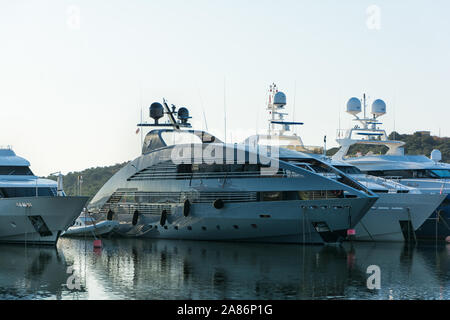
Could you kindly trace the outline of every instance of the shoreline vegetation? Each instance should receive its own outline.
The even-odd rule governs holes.
[[[63,176],[64,190],[69,196],[78,195],[79,188],[78,177],[82,175],[81,195],[88,196],[92,198],[105,183],[117,172],[129,162],[125,162],[109,166],[90,168],[81,171],[71,172]],[[401,134],[393,132],[389,135],[389,139],[396,140],[400,140],[406,142],[405,149],[405,154],[410,155],[422,155],[430,156],[432,150],[437,149],[442,152],[442,162],[450,162],[450,137],[439,137],[417,132],[413,134]],[[350,149],[350,155],[354,155],[358,153],[365,154],[371,151],[375,154],[383,154],[387,151],[387,147],[378,146],[354,145]],[[327,155],[331,156],[337,152],[338,147],[327,150]],[[48,179],[56,180],[55,176],[49,176]]]

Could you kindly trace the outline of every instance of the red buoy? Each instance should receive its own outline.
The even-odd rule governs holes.
[[[348,237],[349,236],[353,236],[357,234],[356,233],[355,229],[348,229],[347,232]]]
[[[94,244],[93,242],[94,248],[102,248],[102,241],[100,240],[94,240]]]

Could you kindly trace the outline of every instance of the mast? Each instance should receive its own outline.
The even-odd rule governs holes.
[[[283,112],[286,104],[286,96],[283,92],[279,91],[275,83],[269,86],[269,97],[267,109],[270,111],[268,136],[273,135],[283,136],[286,131],[290,131],[290,125],[304,125],[300,122],[290,121],[284,121],[284,117],[289,113]],[[276,129],[276,125],[280,126],[279,129]]]

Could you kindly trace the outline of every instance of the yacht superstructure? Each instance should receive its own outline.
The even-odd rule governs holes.
[[[372,105],[372,117],[366,117],[366,98],[364,94],[362,101],[357,98],[351,98],[347,104],[347,112],[353,115],[359,124],[346,131],[339,131],[337,141],[341,147],[333,157],[334,160],[342,160],[357,167],[365,173],[375,176],[394,180],[406,186],[417,188],[423,193],[438,195],[444,195],[443,202],[416,232],[418,238],[439,238],[444,239],[450,235],[450,199],[448,195],[450,191],[450,165],[440,162],[442,157],[440,151],[434,149],[430,158],[423,155],[404,155],[404,142],[390,139],[385,130],[380,127],[379,117],[383,116],[386,112],[386,104],[380,99],[374,101]],[[353,156],[349,155],[350,147],[356,145],[386,147],[387,151],[384,155],[370,152],[365,155],[359,154]],[[364,117],[359,119],[358,115],[364,106]]]
[[[0,242],[17,243],[55,244],[61,233],[71,225],[80,213],[88,199],[87,197],[69,197],[64,195],[61,180],[59,188],[57,182],[52,180],[39,178],[33,174],[29,167],[30,163],[23,158],[17,156],[10,147],[0,148]]]
[[[270,110],[269,131],[268,135],[259,135],[248,137],[244,143],[267,144],[277,145],[295,151],[309,152],[311,159],[300,161],[280,157],[280,159],[316,173],[335,179],[337,174],[321,164],[323,162],[352,178],[365,187],[377,194],[379,198],[369,212],[364,216],[356,227],[355,239],[373,241],[411,241],[416,240],[415,232],[439,205],[445,197],[439,194],[433,195],[425,194],[414,188],[405,186],[394,181],[364,174],[357,168],[346,162],[337,160],[331,161],[323,154],[311,153],[312,148],[305,147],[300,136],[293,134],[289,135],[290,126],[304,124],[300,122],[288,122],[283,119],[287,114],[284,108],[286,104],[286,95],[277,89],[276,85],[271,85],[269,91],[268,110]]]
[[[141,156],[132,161],[118,172],[103,186],[90,203],[88,210],[101,212],[109,220],[118,220],[120,224],[119,230],[123,236],[178,239],[244,241],[290,243],[314,243],[337,242],[346,237],[347,230],[356,225],[377,199],[375,195],[343,174],[337,173],[340,179],[334,180],[296,166],[279,158],[295,159],[300,162],[311,159],[309,155],[284,149],[262,147],[239,144],[226,144],[207,132],[191,129],[188,122],[189,114],[186,108],[169,107],[165,100],[164,106],[159,103],[151,104],[150,114],[156,124],[140,124],[141,127],[156,126],[166,128],[151,130],[145,137]],[[170,120],[169,124],[157,123],[165,114]]]

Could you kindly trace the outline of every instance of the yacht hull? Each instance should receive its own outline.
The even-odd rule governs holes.
[[[433,212],[442,202],[445,198],[445,195],[435,194],[423,194],[388,193],[384,194],[379,194],[379,199],[372,208],[361,220],[356,227],[356,233],[355,240],[364,241],[413,241],[417,240],[417,235],[415,232],[430,216]]]
[[[237,203],[226,203],[222,209],[216,209],[209,203],[198,203],[192,205],[191,212],[187,217],[183,215],[182,207],[178,208],[161,224],[161,215],[140,215],[137,224],[133,226],[131,215],[120,215],[118,219],[122,222],[119,230],[124,236],[153,238],[222,241],[241,241],[279,243],[306,243],[319,244],[342,241],[346,235],[347,229],[352,228],[358,223],[376,199],[370,198],[357,198],[353,199],[337,199],[302,201],[245,202]]]
[[[71,226],[79,215],[88,199],[87,197],[21,197],[19,198],[4,198],[0,199],[0,242],[5,243],[21,243],[34,244],[55,245],[61,233]]]
[[[443,194],[447,195],[446,199],[443,202],[424,222],[419,228],[416,233],[418,240],[444,240],[450,236],[450,185],[447,180],[425,179],[398,179],[399,182],[407,186],[418,188],[421,192],[431,194]]]
[[[450,195],[447,194],[446,200],[439,206],[425,222],[421,225],[417,231],[417,235],[420,240],[444,240],[448,241],[447,239],[450,235]]]

